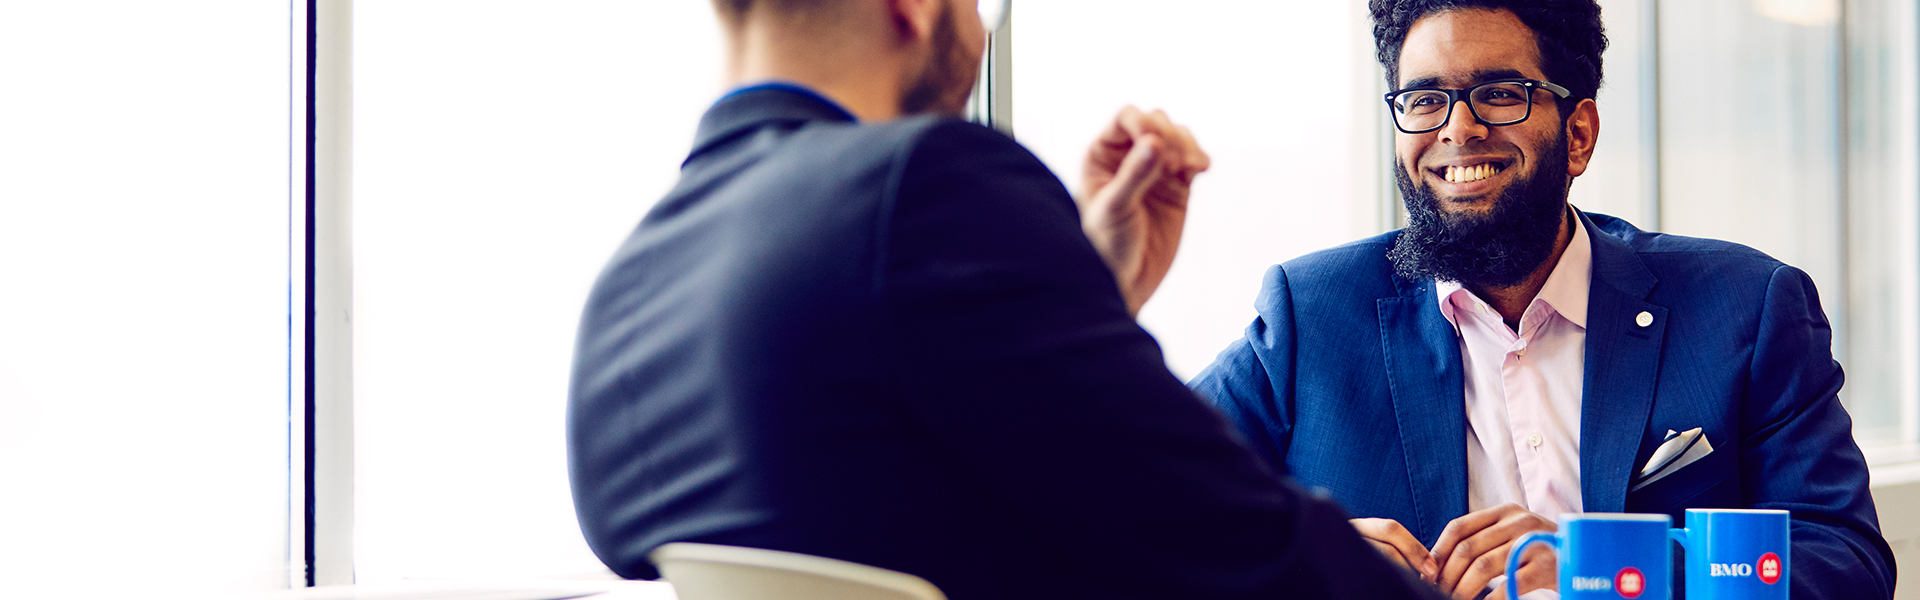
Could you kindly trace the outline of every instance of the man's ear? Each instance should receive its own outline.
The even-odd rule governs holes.
[[[937,24],[940,11],[945,0],[881,0],[886,4],[898,41],[907,43],[930,38]]]
[[[1599,129],[1599,120],[1596,102],[1591,99],[1584,99],[1578,102],[1567,120],[1566,127],[1568,159],[1568,173],[1570,177],[1578,177],[1584,173],[1592,157],[1597,141]]]

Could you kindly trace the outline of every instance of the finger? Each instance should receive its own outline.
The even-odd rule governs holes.
[[[1094,163],[1107,165],[1107,168],[1117,170],[1119,162],[1144,138],[1157,138],[1159,144],[1156,149],[1158,158],[1157,165],[1161,172],[1178,180],[1182,178],[1182,172],[1188,159],[1177,137],[1177,132],[1162,122],[1151,113],[1144,113],[1130,106],[1121,112],[1103,133],[1090,151],[1089,160]]]
[[[1543,517],[1515,506],[1510,510],[1502,510],[1498,520],[1456,544],[1453,550],[1442,562],[1443,582],[1448,572],[1459,573],[1465,570],[1463,563],[1467,564],[1485,554],[1492,548],[1507,546],[1529,532],[1557,530],[1557,526]],[[1536,548],[1535,552],[1544,552],[1546,548]],[[1461,559],[1457,563],[1454,558]]]
[[[1511,507],[1517,511],[1518,506],[1509,504],[1473,512],[1455,519],[1445,527],[1432,548],[1432,553],[1441,564],[1443,573],[1448,570],[1448,564],[1458,545],[1475,534],[1497,522],[1502,514]],[[1462,570],[1465,566],[1457,566],[1454,571]]]
[[[1381,542],[1377,540],[1367,539],[1368,542],[1374,546],[1376,550],[1393,562],[1409,570],[1413,570],[1412,566],[1398,549],[1392,545]]]
[[[1097,192],[1116,176],[1121,164],[1132,151],[1143,129],[1140,124],[1145,118],[1144,114],[1132,106],[1122,108],[1089,146],[1083,168],[1085,189],[1089,193]]]
[[[1170,158],[1167,164],[1175,168],[1184,165],[1187,145],[1180,140],[1177,126],[1172,121],[1163,110],[1156,109],[1146,115],[1141,124],[1142,130],[1138,135],[1155,135],[1170,143],[1166,144],[1165,152]]]
[[[1167,167],[1169,172],[1182,180],[1189,181],[1202,170],[1207,157],[1200,149],[1190,130],[1186,127],[1168,121],[1165,131],[1161,132],[1169,146]]]
[[[1443,586],[1457,584],[1478,560],[1494,550],[1505,546],[1534,528],[1530,527],[1532,522],[1524,518],[1533,514],[1513,506],[1512,510],[1499,510],[1488,514],[1498,516],[1497,520],[1487,524],[1454,544],[1448,553],[1439,560],[1441,564],[1441,581]],[[1463,525],[1462,531],[1481,522],[1476,521]],[[1443,531],[1442,540],[1447,537]],[[1468,518],[1463,516],[1458,522]]]
[[[1158,181],[1162,176],[1161,164],[1163,143],[1156,137],[1150,136],[1138,139],[1116,170],[1114,180],[1099,194],[1110,201],[1122,203],[1127,202]],[[1109,209],[1116,207],[1110,204]]]
[[[1130,147],[1136,138],[1147,132],[1148,116],[1130,105],[1122,108],[1096,139],[1096,148],[1123,149]]]
[[[1190,128],[1184,125],[1167,121],[1165,133],[1172,145],[1176,145],[1189,154],[1197,154],[1198,146]]]
[[[1550,555],[1542,556],[1546,549],[1535,547],[1526,552],[1522,559],[1520,568],[1515,571],[1514,578],[1517,592],[1523,596],[1535,590],[1553,588],[1557,578],[1557,564]],[[1503,582],[1491,590],[1487,597],[1487,600],[1506,599],[1506,586]]]
[[[1171,120],[1163,109],[1155,108],[1148,116],[1149,120],[1161,131],[1168,131],[1173,129],[1173,125]]]
[[[1430,583],[1438,571],[1438,566],[1431,554],[1403,525],[1393,519],[1355,519],[1353,524],[1368,540],[1390,545],[1405,559],[1410,568],[1421,574]]]
[[[1504,574],[1508,555],[1512,544],[1506,544],[1494,548],[1473,559],[1462,572],[1457,582],[1451,587],[1454,597],[1474,598],[1483,591],[1494,577]],[[1449,589],[1443,583],[1442,589]]]
[[[1189,175],[1196,175],[1209,169],[1211,165],[1211,158],[1199,145],[1196,138],[1187,126],[1180,126],[1179,130],[1187,145],[1188,167]]]
[[[1550,554],[1542,556],[1542,552],[1529,551],[1523,555],[1522,564],[1515,574],[1516,582],[1520,594],[1525,594],[1538,589],[1546,589],[1554,586],[1557,578],[1557,564]]]

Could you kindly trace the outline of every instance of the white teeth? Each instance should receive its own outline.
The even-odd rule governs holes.
[[[1463,183],[1487,179],[1498,173],[1498,169],[1490,163],[1465,167],[1455,166],[1444,167],[1443,177],[1447,182]]]

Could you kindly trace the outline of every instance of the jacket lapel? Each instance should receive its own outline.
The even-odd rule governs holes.
[[[1394,277],[1401,295],[1377,300],[1385,361],[1401,444],[1408,470],[1417,525],[1413,534],[1430,544],[1451,520],[1467,512],[1464,395],[1459,344],[1451,324],[1441,315],[1431,282],[1410,282]]]
[[[1593,267],[1588,309],[1583,386],[1580,450],[1583,510],[1590,512],[1622,512],[1635,458],[1652,408],[1668,309],[1644,301],[1658,282],[1626,241],[1598,230],[1584,213],[1580,215],[1593,243]],[[1651,322],[1643,326],[1642,312],[1651,317]]]

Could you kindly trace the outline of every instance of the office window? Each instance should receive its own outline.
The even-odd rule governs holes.
[[[409,0],[359,3],[355,9],[354,312],[356,487],[355,571],[361,583],[410,578],[563,575],[606,572],[582,541],[572,508],[565,464],[564,418],[574,335],[588,288],[617,245],[674,181],[701,112],[721,94],[718,32],[708,2],[569,1],[534,4]]]
[[[1805,270],[1814,278],[1835,331],[1835,355],[1848,371],[1842,397],[1855,421],[1857,438],[1880,462],[1920,457],[1897,449],[1916,441],[1916,373],[1920,360],[1916,347],[1916,274],[1916,163],[1914,7],[1909,3],[1790,0],[1706,0],[1659,4],[1659,74],[1660,206],[1664,231],[1739,241]]]
[[[0,588],[19,597],[150,594],[187,589],[213,596],[281,589],[302,578],[290,520],[289,328],[295,324],[290,299],[290,10],[287,2],[180,0],[169,2],[0,2],[0,207],[0,497]]]
[[[1859,1],[1847,3],[1843,65],[1847,91],[1845,143],[1847,229],[1843,233],[1843,252],[1847,259],[1848,390],[1844,395],[1855,419],[1857,436],[1885,462],[1920,459],[1912,445],[1920,441],[1920,237],[1920,122],[1915,121],[1920,99],[1916,11],[1914,3]]]

